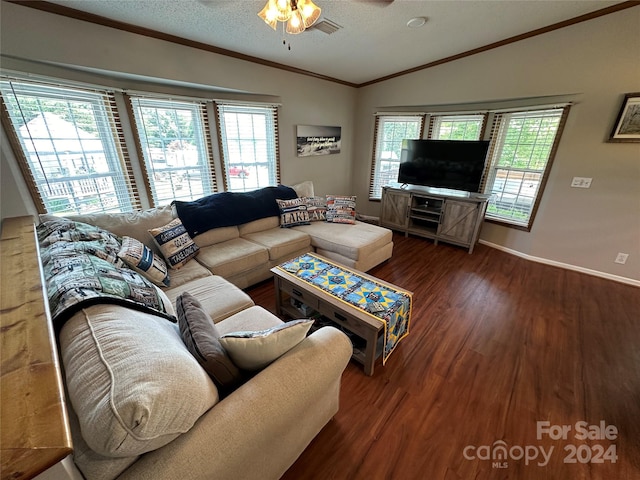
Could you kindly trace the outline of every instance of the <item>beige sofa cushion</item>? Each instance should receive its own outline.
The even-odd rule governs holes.
[[[350,259],[357,260],[374,253],[392,242],[392,231],[381,227],[357,221],[354,225],[337,224],[322,222],[314,222],[310,225],[291,227],[295,230],[307,233],[311,236],[311,245],[319,249],[337,253]]]
[[[258,265],[268,262],[269,255],[266,248],[250,241],[240,238],[235,239],[202,248],[196,260],[203,265],[216,275],[224,277],[229,277],[240,272],[248,271]]]
[[[79,418],[82,435],[89,447],[100,455],[118,457],[133,456],[159,448],[190,429],[199,417],[218,401],[218,392],[211,380],[186,348],[180,337],[175,324],[154,315],[115,305],[95,305],[78,312],[63,327],[60,334],[60,345],[70,401]]]
[[[239,237],[238,227],[234,226],[227,227],[222,227],[209,230],[194,237],[194,241],[200,248],[221,243],[225,241],[234,239]]]
[[[170,270],[170,285],[168,289],[179,288],[185,284],[194,280],[210,277],[213,275],[208,269],[200,264],[196,261],[190,261],[179,269],[174,269]]]
[[[311,251],[311,240],[308,234],[290,229],[286,228],[274,228],[254,233],[246,234],[243,238],[259,244],[267,248],[269,252],[269,259],[273,260],[281,258],[305,248]]]
[[[216,323],[241,311],[254,305],[254,303],[249,295],[222,277],[210,274],[210,276],[188,282],[179,287],[169,289],[165,292],[170,301],[175,304],[178,297],[184,292],[188,292],[197,298],[207,314]]]
[[[314,196],[314,186],[312,181],[307,180],[291,186],[299,197],[310,197]]]
[[[245,237],[247,235],[252,233],[259,232],[267,230],[274,228],[279,228],[280,222],[279,217],[275,216],[271,216],[260,219],[238,226],[239,233],[241,237]]]

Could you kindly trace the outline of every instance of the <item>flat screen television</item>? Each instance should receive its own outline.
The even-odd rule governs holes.
[[[479,140],[475,141],[431,140],[421,139],[423,140],[403,140],[401,159],[399,167],[398,183],[474,192],[478,192],[483,173],[490,141]]]

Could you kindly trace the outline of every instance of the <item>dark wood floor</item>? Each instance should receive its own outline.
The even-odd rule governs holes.
[[[368,273],[415,292],[410,335],[401,342],[384,367],[377,361],[374,377],[364,375],[361,365],[351,361],[343,376],[340,410],[285,475],[284,480],[371,479],[640,479],[640,288],[528,261],[479,244],[471,256],[464,249],[396,234],[393,258]],[[615,439],[577,440],[576,421],[594,425],[613,425],[619,431]],[[257,303],[274,312],[273,285],[269,281],[247,291]],[[546,421],[551,425],[571,425],[566,439],[537,438],[537,423]],[[507,446],[506,460],[465,459],[465,446],[468,457],[490,457],[493,446]],[[533,456],[535,450],[539,457],[528,462],[519,456],[523,449]],[[549,459],[545,466],[539,448],[543,448]],[[608,459],[613,449],[617,455],[616,464]]]

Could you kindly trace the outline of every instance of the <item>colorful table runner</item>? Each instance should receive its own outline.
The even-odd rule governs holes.
[[[395,290],[383,284],[362,276],[358,273],[350,270],[346,267],[333,264],[312,254],[308,253],[277,266],[282,270],[294,275],[314,287],[323,290],[339,300],[355,307],[384,324],[384,333],[383,365],[400,341],[408,335],[411,313],[412,297],[410,292]]]

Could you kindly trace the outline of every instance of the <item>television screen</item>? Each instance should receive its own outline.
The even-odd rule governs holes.
[[[399,167],[398,183],[460,190],[468,192],[478,192],[479,190],[490,141],[418,140],[403,140],[401,160]]]

